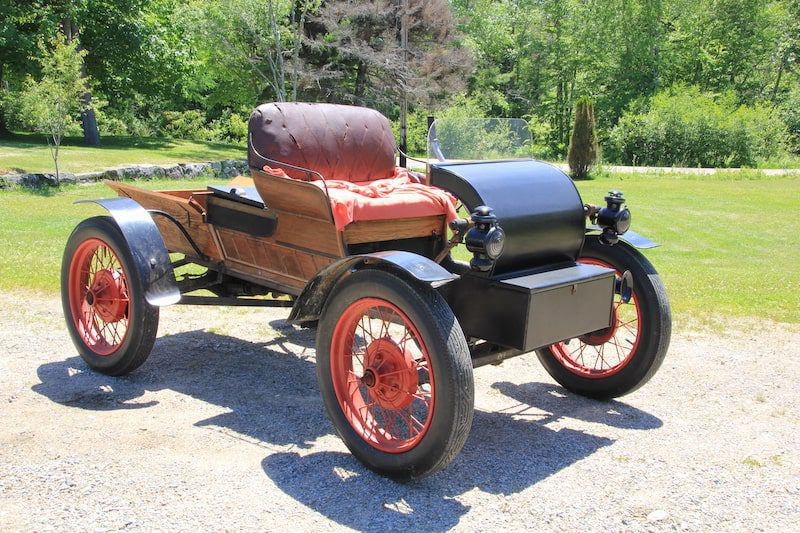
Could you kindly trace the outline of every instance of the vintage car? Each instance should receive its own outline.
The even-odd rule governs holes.
[[[149,191],[127,183],[107,182],[119,198],[94,200],[111,214],[82,221],[68,239],[62,265],[62,301],[68,329],[81,356],[91,368],[111,376],[129,373],[144,363],[155,343],[161,306],[174,304],[290,307],[289,322],[316,329],[316,366],[320,391],[330,419],[350,451],[370,469],[397,480],[416,479],[444,468],[462,448],[472,424],[474,395],[473,368],[534,351],[554,379],[569,391],[601,400],[634,391],[652,377],[665,357],[672,327],[666,291],[654,267],[636,249],[656,245],[628,229],[632,218],[621,192],[611,191],[602,206],[585,204],[570,178],[554,167],[521,154],[531,144],[523,122],[439,120],[429,129],[430,157],[422,174],[396,166],[397,150],[388,119],[368,108],[328,104],[275,103],[259,106],[250,117],[249,165],[252,177],[202,189]]]

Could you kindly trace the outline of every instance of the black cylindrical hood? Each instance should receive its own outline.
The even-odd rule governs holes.
[[[570,177],[549,164],[531,160],[441,163],[431,165],[431,184],[449,191],[459,198],[470,212],[482,204],[493,208],[500,225],[506,234],[505,250],[495,265],[494,276],[577,259],[583,243],[585,231],[585,219],[582,199]]]

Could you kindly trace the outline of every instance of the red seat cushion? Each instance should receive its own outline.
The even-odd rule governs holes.
[[[440,215],[446,215],[448,222],[457,218],[456,199],[444,190],[417,182],[416,177],[404,169],[396,168],[393,177],[379,180],[356,182],[337,180],[318,180],[311,182],[327,193],[330,200],[334,221],[338,230],[342,231],[347,224],[356,221],[382,220]],[[265,167],[265,172],[281,177],[288,177],[282,170]]]

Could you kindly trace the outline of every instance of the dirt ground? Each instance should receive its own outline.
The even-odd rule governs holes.
[[[65,330],[58,299],[17,294],[0,295],[0,530],[194,530],[198,529],[319,530],[351,528],[362,530],[592,530],[796,530],[800,515],[800,327],[773,325],[755,331],[745,322],[716,331],[694,332],[679,321],[665,365],[651,383],[631,396],[607,403],[578,398],[554,384],[531,354],[476,371],[476,416],[466,447],[446,471],[420,482],[403,485],[378,477],[358,464],[335,435],[319,398],[314,369],[313,333],[285,324],[286,310],[174,307],[163,310],[159,337],[148,363],[126,378],[110,378],[91,372],[77,356]]]

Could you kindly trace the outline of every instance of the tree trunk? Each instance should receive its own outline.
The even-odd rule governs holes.
[[[367,67],[365,61],[359,61],[357,70],[357,74],[355,82],[354,96],[358,98],[362,98],[364,94],[366,85],[366,79]]]
[[[292,62],[292,102],[297,100],[299,69],[299,64],[301,47],[307,11],[307,5],[305,0],[302,0],[300,7],[301,13],[298,21],[296,19],[296,7],[293,3],[292,14],[292,21],[296,24],[295,31],[295,39]]]
[[[82,97],[83,110],[81,112],[81,119],[84,138],[84,144],[91,146],[98,146],[100,143],[100,137],[95,112],[92,106],[92,95],[88,90]],[[66,38],[69,40],[78,39],[78,50],[84,50],[79,39],[77,23],[72,19],[67,17],[62,20],[62,29]],[[81,65],[81,76],[84,80],[88,77],[84,61]]]
[[[782,78],[783,72],[787,62],[788,56],[788,52],[786,52],[782,55],[780,66],[778,70],[777,76],[772,90],[771,96],[771,100],[773,105],[777,105],[777,96]]]
[[[10,131],[7,124],[4,111],[0,108],[0,138],[8,137],[10,135]],[[4,77],[4,65],[0,62],[0,94],[7,89],[6,84]]]

